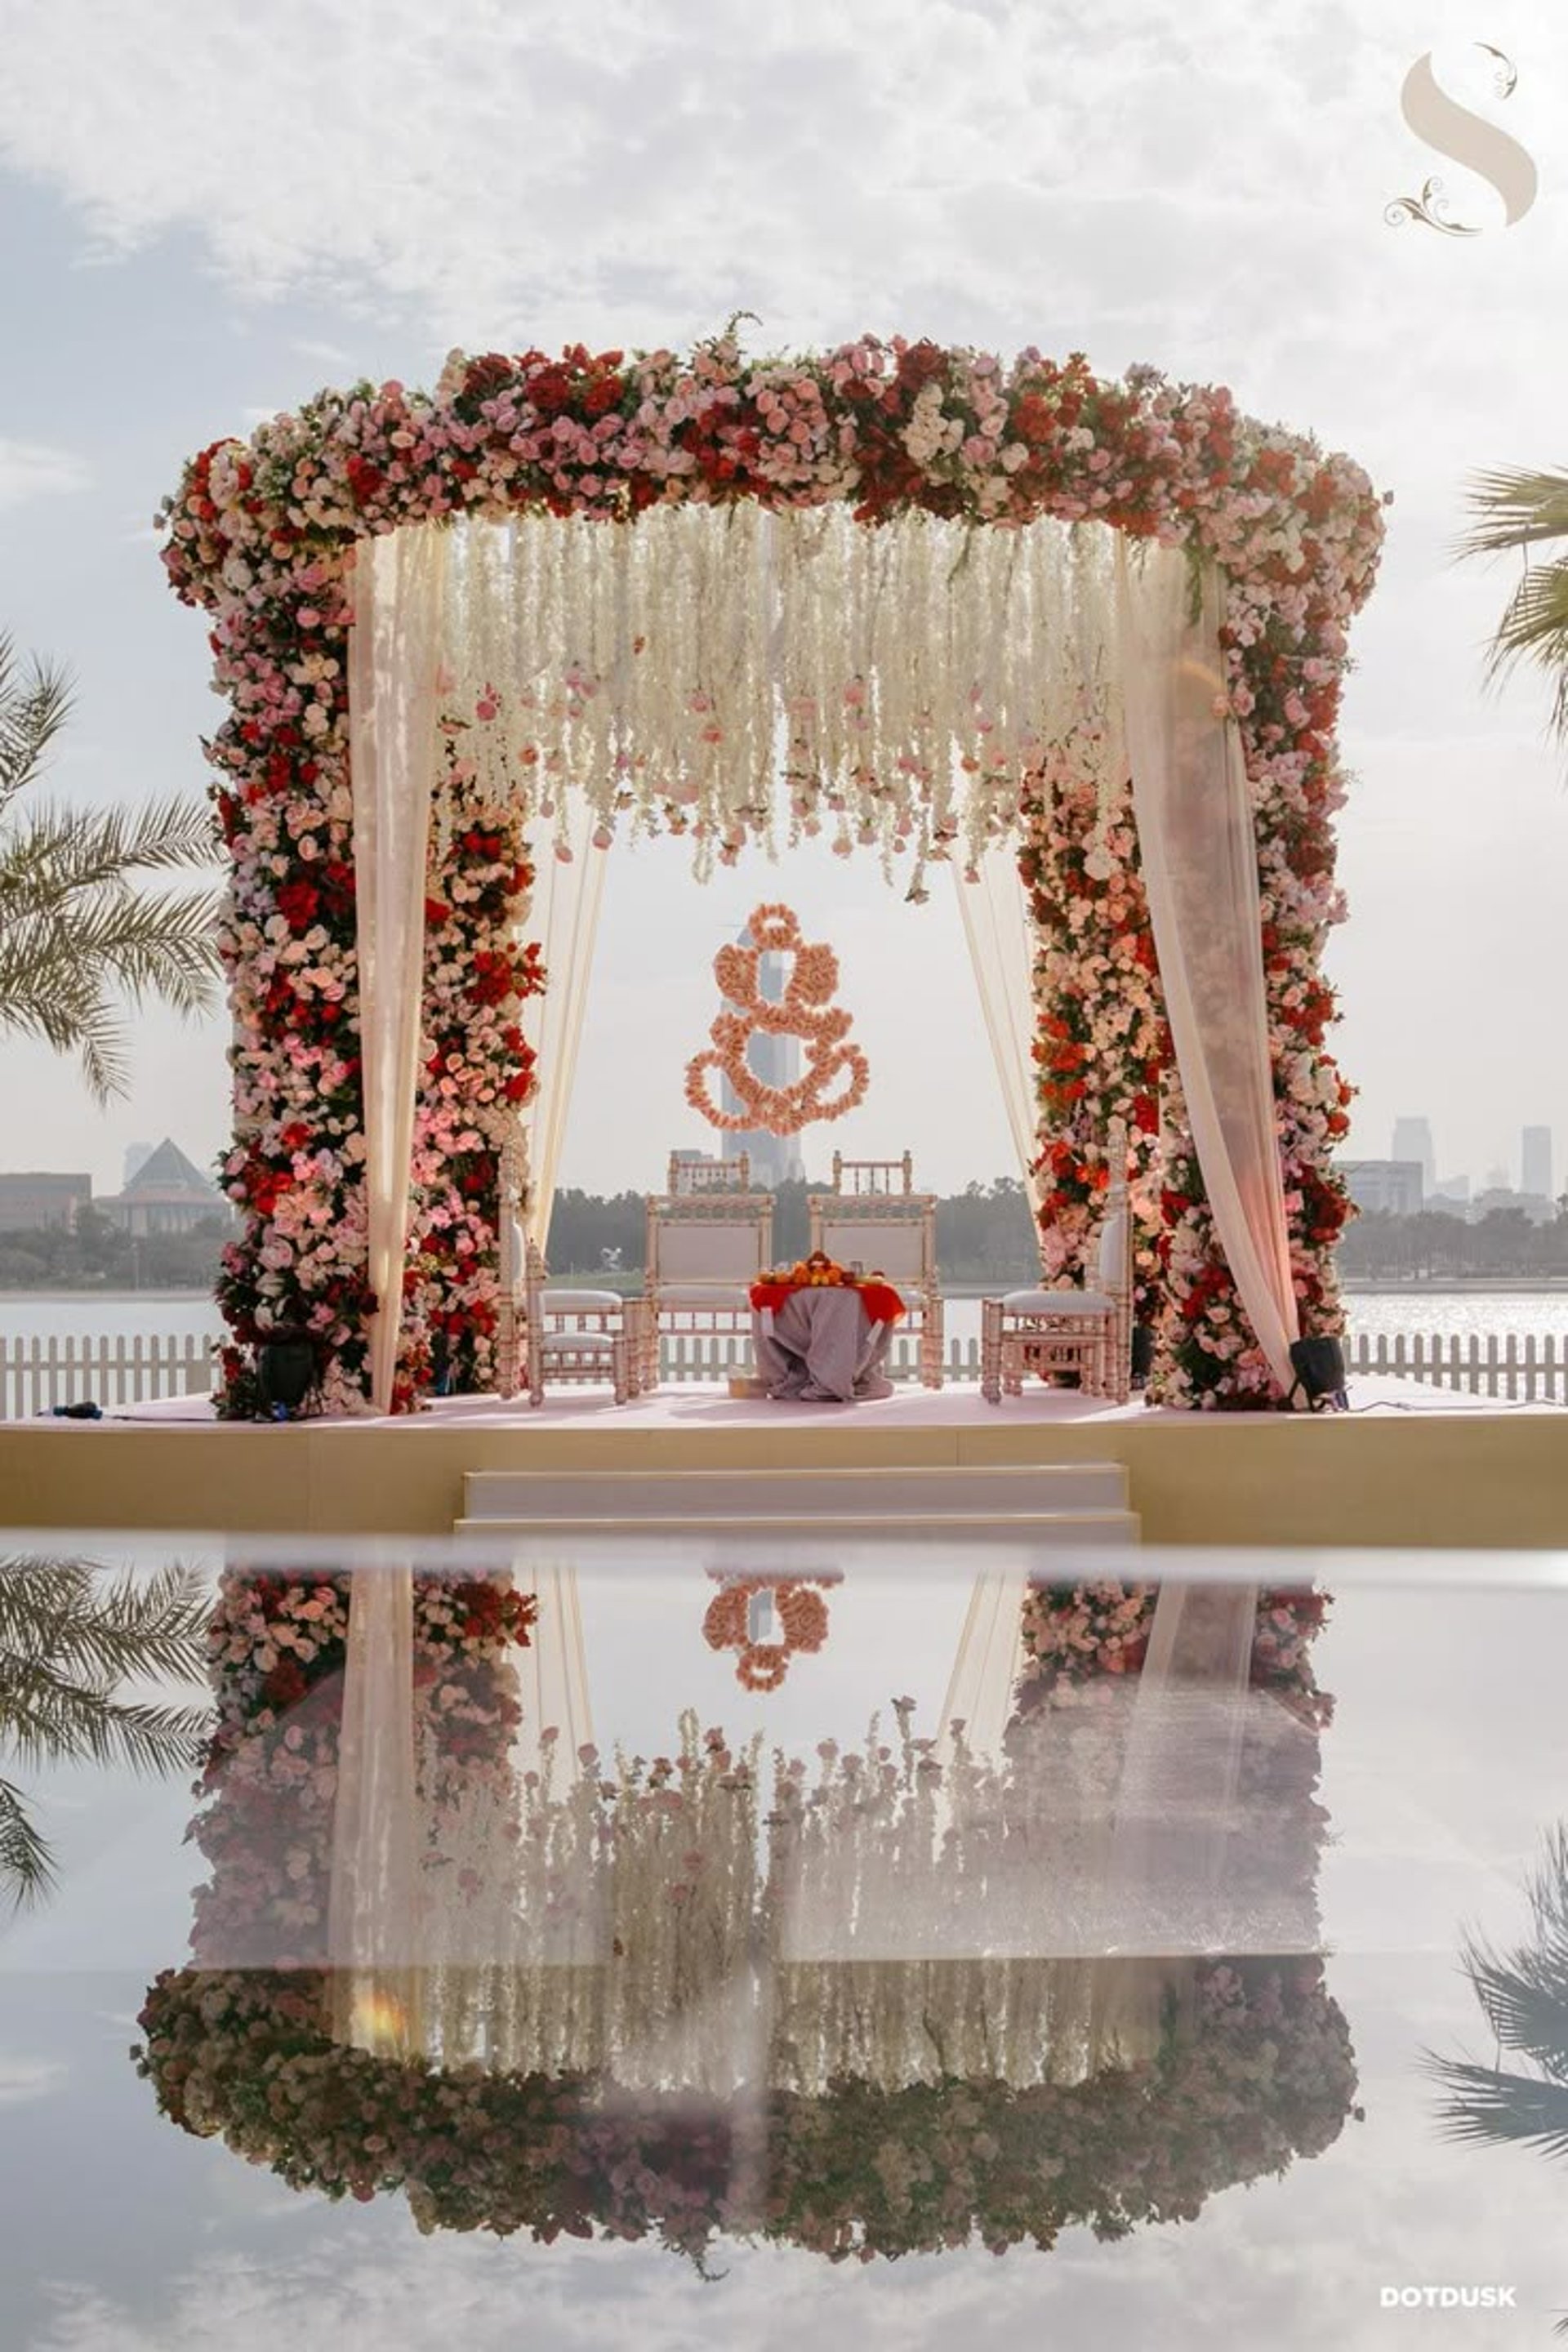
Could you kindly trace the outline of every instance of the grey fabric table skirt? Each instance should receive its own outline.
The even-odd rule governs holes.
[[[795,1291],[773,1312],[752,1313],[752,1337],[757,1368],[774,1402],[851,1402],[891,1395],[884,1367],[893,1326],[870,1320],[858,1294],[852,1289],[824,1287]]]

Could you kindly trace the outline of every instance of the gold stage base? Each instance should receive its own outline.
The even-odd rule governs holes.
[[[1385,1401],[1363,1415],[1213,1415],[1091,1410],[1068,1397],[987,1410],[972,1391],[956,1390],[851,1409],[777,1407],[671,1390],[628,1410],[552,1399],[538,1412],[492,1400],[458,1402],[410,1420],[230,1427],[199,1417],[203,1407],[146,1408],[144,1419],[82,1423],[44,1422],[0,1425],[0,1525],[13,1528],[232,1531],[242,1534],[447,1534],[464,1512],[464,1475],[476,1471],[923,1467],[1078,1462],[1123,1465],[1144,1540],[1151,1544],[1568,1549],[1568,1425],[1559,1411],[1489,1409],[1467,1397],[1447,1409],[1426,1390],[1408,1412]]]

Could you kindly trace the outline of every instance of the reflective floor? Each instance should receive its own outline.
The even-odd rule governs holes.
[[[819,1540],[568,1535],[416,1559],[80,1547],[33,1573],[16,1542],[0,1584],[1,1772],[54,1868],[0,1934],[0,2142],[6,2348],[450,2344],[653,2347],[1019,2346],[1547,2344],[1568,2303],[1563,2134],[1568,2093],[1568,1713],[1561,1703],[1568,1566],[1557,1559],[1125,1553],[1039,1553],[1008,1534]],[[85,1612],[179,1556],[198,1583],[211,1694],[155,1672],[123,1686],[133,1704],[209,1704],[195,1764],[161,1774],[16,1751],[23,1718],[69,1732],[68,1694],[100,1654],[57,1604],[66,1558],[100,1563],[68,1596]]]

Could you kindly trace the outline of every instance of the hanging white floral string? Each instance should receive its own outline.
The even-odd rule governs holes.
[[[540,516],[458,526],[446,655],[453,716],[473,729],[478,772],[542,815],[554,815],[564,782],[587,798],[605,837],[623,823],[690,835],[701,866],[733,860],[749,839],[771,844],[781,814],[792,843],[830,823],[835,847],[879,846],[885,863],[910,859],[918,896],[927,861],[943,862],[961,840],[967,860],[1014,822],[1022,776],[1092,716],[1109,741],[1114,643],[1107,531],[1041,520],[1016,531],[979,529],[911,512],[872,530],[837,507],[776,513],[751,504],[656,508],[633,524]],[[1107,813],[1121,782],[1111,763],[1100,779]]]

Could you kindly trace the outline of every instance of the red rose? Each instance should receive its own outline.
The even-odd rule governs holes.
[[[269,1705],[280,1711],[294,1706],[305,1696],[308,1686],[305,1676],[298,1662],[290,1657],[282,1657],[268,1673],[263,1685],[264,1696]]]

